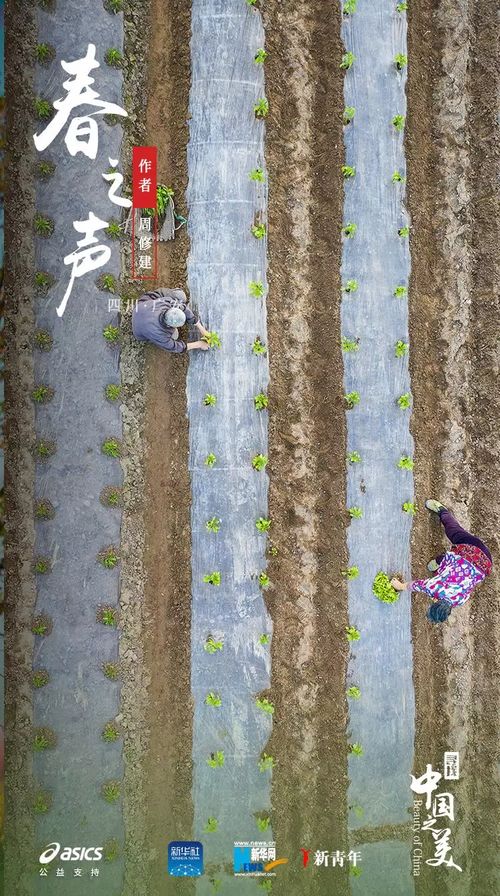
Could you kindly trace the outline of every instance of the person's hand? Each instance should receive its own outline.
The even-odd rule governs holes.
[[[198,329],[202,336],[208,336],[210,332],[206,330],[200,320],[196,324],[197,329]]]
[[[404,582],[402,582],[394,576],[389,583],[398,591],[402,591],[406,590],[407,586],[408,583]]]
[[[198,340],[198,341],[187,343],[187,350],[200,349],[204,351],[205,351],[209,349],[209,345],[205,342],[201,340]]]

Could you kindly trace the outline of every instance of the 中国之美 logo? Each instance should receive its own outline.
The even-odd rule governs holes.
[[[200,841],[171,841],[168,845],[168,874],[172,876],[181,877],[196,877],[203,875],[203,847]]]
[[[289,861],[285,858],[276,859],[276,848],[274,842],[264,843],[266,842],[247,841],[243,842],[235,842],[233,852],[233,870],[235,876],[275,876],[275,868]]]
[[[47,845],[39,856],[39,863],[43,865],[48,864],[58,857],[60,861],[101,861],[104,847],[61,847],[61,843],[53,842]]]

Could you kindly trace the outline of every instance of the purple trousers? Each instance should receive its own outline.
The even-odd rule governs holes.
[[[445,509],[439,512],[440,520],[444,527],[446,536],[453,545],[464,544],[472,545],[480,548],[487,557],[492,561],[491,553],[488,548],[481,540],[464,529],[460,525],[453,515],[449,510]],[[444,553],[435,558],[439,564],[444,557]]]

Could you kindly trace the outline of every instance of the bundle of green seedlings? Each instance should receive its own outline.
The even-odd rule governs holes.
[[[399,598],[399,594],[391,584],[389,577],[383,572],[379,572],[375,577],[372,588],[374,594],[381,602],[388,603],[395,603]]]

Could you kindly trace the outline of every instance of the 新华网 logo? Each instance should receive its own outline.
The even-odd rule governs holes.
[[[276,847],[274,842],[268,842],[246,841],[244,842],[235,842],[233,852],[233,870],[235,876],[259,876],[274,877],[276,867],[282,864],[286,864],[288,859],[276,859]]]
[[[168,845],[168,874],[177,877],[197,877],[203,875],[203,847],[200,841],[171,841]]]

